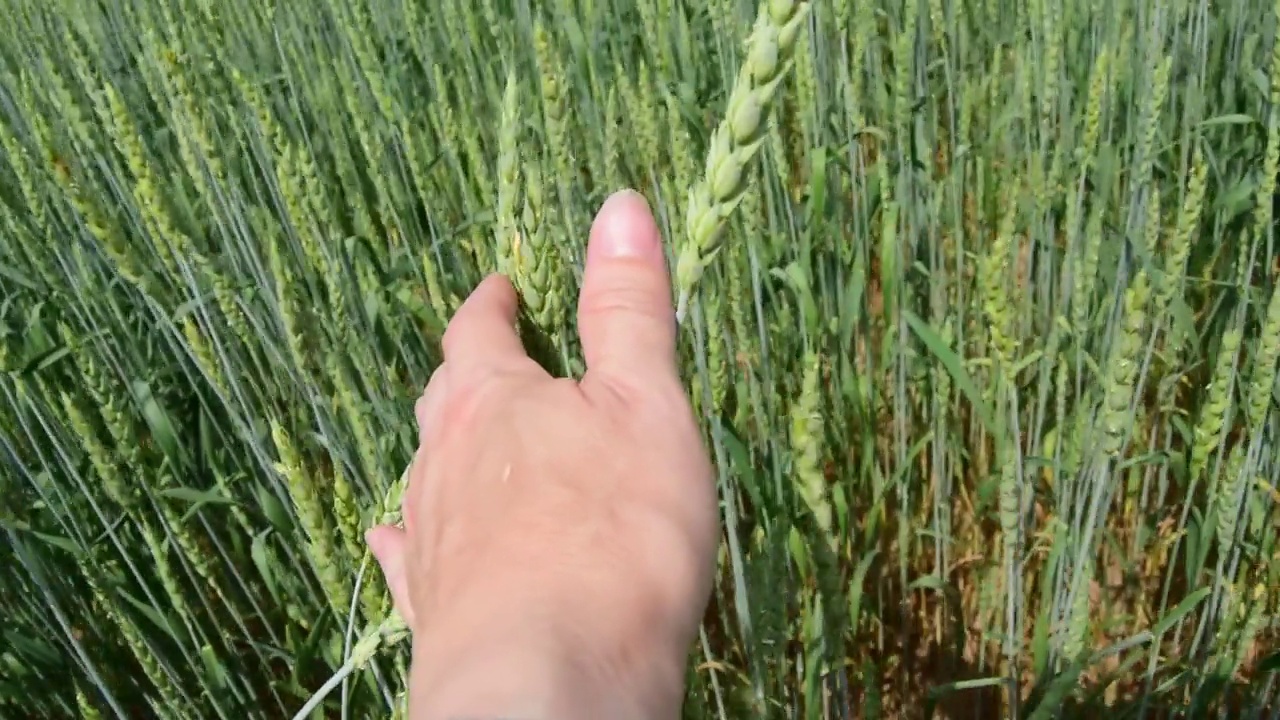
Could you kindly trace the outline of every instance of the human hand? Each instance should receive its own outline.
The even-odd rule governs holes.
[[[711,466],[677,370],[670,281],[656,224],[642,196],[626,190],[609,197],[593,223],[577,317],[587,370],[581,381],[553,378],[527,356],[514,329],[518,297],[504,276],[487,277],[456,313],[443,337],[444,358],[416,406],[420,441],[403,502],[404,529],[377,527],[367,537],[398,607],[414,633],[409,702],[411,718],[673,718],[679,716],[687,654],[710,594],[718,535],[717,501]]]

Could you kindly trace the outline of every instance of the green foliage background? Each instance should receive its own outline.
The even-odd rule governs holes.
[[[401,717],[406,648],[378,631],[390,604],[360,539],[363,528],[396,517],[398,481],[415,448],[411,406],[435,364],[444,322],[479,279],[500,267],[514,275],[543,342],[535,352],[564,374],[581,370],[572,317],[587,227],[602,199],[624,185],[643,191],[659,216],[675,263],[682,250],[705,265],[681,327],[684,370],[718,468],[725,531],[716,593],[689,665],[688,718],[1055,717],[1059,716],[1276,718],[1280,588],[1275,396],[1280,320],[1273,208],[1280,145],[1280,7],[1248,0],[974,0],[763,2],[763,18],[795,18],[794,46],[761,24],[748,0],[433,0],[0,0],[0,529],[0,712],[7,717],[290,718],[359,646],[357,669],[315,716]],[[743,89],[777,49],[783,82],[751,112],[727,99],[744,65]],[[730,155],[711,135],[728,112],[762,113]],[[722,234],[701,232],[709,211],[698,186],[728,215]]]

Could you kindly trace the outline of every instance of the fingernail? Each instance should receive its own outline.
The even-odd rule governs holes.
[[[588,259],[597,258],[608,259],[646,257],[652,257],[660,253],[660,243],[647,201],[641,193],[628,189],[613,193],[603,204],[597,218],[598,227],[593,229],[591,241],[588,247]]]

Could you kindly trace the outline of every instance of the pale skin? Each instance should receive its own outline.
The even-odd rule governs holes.
[[[656,223],[645,200],[624,190],[606,200],[591,228],[577,319],[587,371],[580,380],[553,378],[528,357],[514,329],[518,298],[507,278],[494,274],[481,283],[452,318],[443,339],[444,363],[434,372],[415,408],[420,442],[403,503],[404,528],[377,527],[367,536],[396,602],[414,633],[408,709],[412,720],[494,719],[549,720],[666,720],[680,716],[686,657],[710,595],[719,529],[713,471],[676,366],[676,331],[671,284]]]

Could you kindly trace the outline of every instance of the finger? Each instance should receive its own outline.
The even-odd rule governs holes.
[[[447,404],[451,383],[448,363],[442,363],[432,374],[422,394],[415,404],[415,415],[419,428],[419,443],[409,471],[406,490],[403,496],[402,511],[405,527],[410,530],[413,526],[417,506],[423,496],[421,478],[426,475],[424,464],[432,451],[440,447],[444,408]]]
[[[419,444],[429,447],[435,444],[438,437],[443,409],[449,392],[448,369],[447,363],[439,366],[432,374],[422,394],[415,404],[415,416],[419,426]]]
[[[413,610],[410,599],[406,561],[407,549],[407,537],[404,531],[398,528],[383,525],[372,528],[366,535],[366,540],[382,571],[393,600],[395,608],[411,627],[413,624]]]
[[[412,533],[416,527],[418,509],[424,496],[423,487],[426,474],[426,463],[428,454],[425,450],[426,446],[420,444],[407,471],[406,483],[401,500],[401,518],[405,530]]]
[[[505,359],[523,358],[527,356],[516,330],[518,298],[509,280],[501,275],[493,274],[484,279],[457,311],[446,329],[442,342],[445,360],[463,366],[482,364],[500,364]]]
[[[579,330],[589,376],[604,377],[629,383],[657,376],[675,376],[675,318],[671,298],[671,282],[663,252],[660,234],[647,202],[639,193],[627,190],[609,196],[592,224],[578,314]]]

